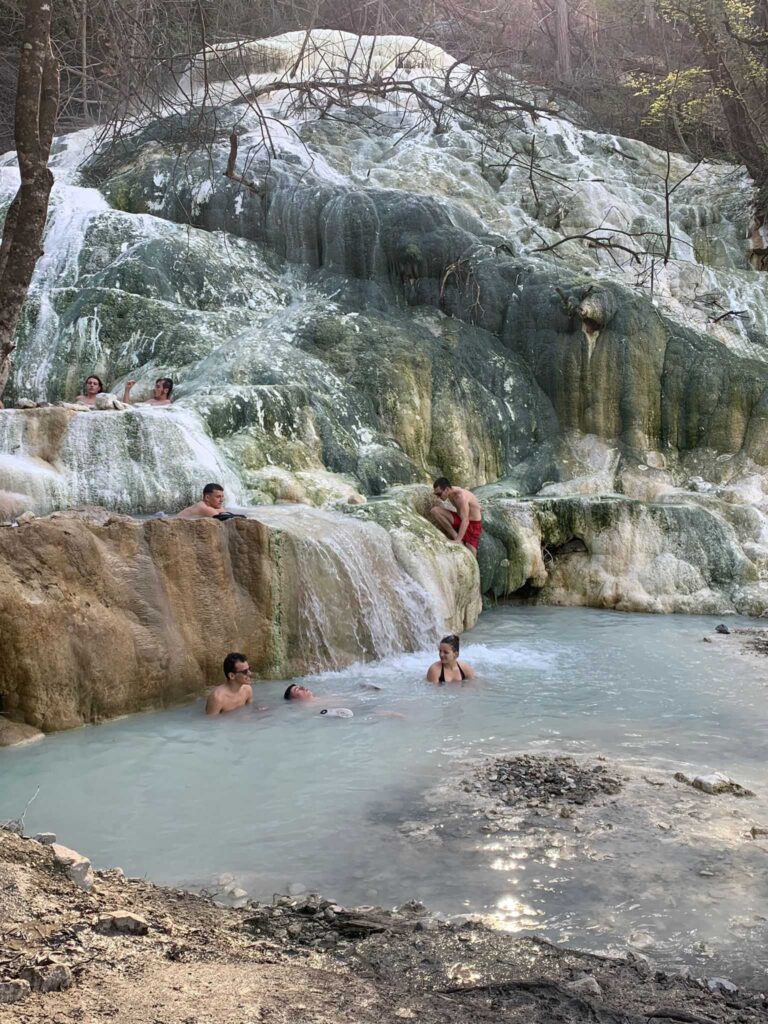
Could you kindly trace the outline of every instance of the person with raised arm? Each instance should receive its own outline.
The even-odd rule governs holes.
[[[160,377],[155,381],[151,398],[137,404],[155,406],[167,406],[172,404],[172,400],[171,395],[174,387],[173,380],[167,377]],[[131,392],[137,381],[132,379],[127,381],[124,387],[124,391],[122,401],[126,403],[132,403]]]

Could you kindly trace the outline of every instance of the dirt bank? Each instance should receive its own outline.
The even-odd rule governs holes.
[[[762,993],[711,992],[698,982],[652,971],[644,959],[609,960],[486,929],[472,922],[459,925],[435,921],[419,904],[406,904],[396,914],[363,907],[351,911],[312,897],[278,900],[271,907],[252,904],[239,910],[216,907],[210,898],[123,877],[119,871],[96,872],[90,892],[71,881],[51,846],[0,831],[0,983],[6,998],[21,994],[19,1002],[0,1004],[0,1022],[66,1024],[73,1021],[151,1022],[155,1024],[253,1024],[257,1022],[317,1024],[417,1021],[424,1022],[589,1022],[601,1024],[639,1024],[649,1018],[718,1024],[768,1021],[768,1005]]]

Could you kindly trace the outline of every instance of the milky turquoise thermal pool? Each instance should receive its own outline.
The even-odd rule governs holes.
[[[706,644],[717,620],[703,617],[661,617],[566,609],[501,607],[488,611],[463,639],[462,654],[479,672],[476,686],[432,688],[422,680],[433,652],[397,656],[306,681],[318,695],[354,710],[354,719],[327,719],[317,714],[327,701],[308,706],[283,702],[284,683],[257,684],[254,707],[214,720],[204,718],[203,703],[52,736],[39,744],[0,752],[0,819],[17,817],[39,786],[25,819],[27,833],[48,829],[102,867],[119,865],[129,874],[216,891],[232,880],[256,899],[302,886],[343,902],[393,905],[415,897],[442,914],[488,914],[498,925],[597,951],[620,952],[633,944],[664,965],[692,964],[698,972],[760,982],[768,967],[768,851],[748,835],[750,822],[768,825],[766,755],[768,662],[736,656],[733,638]],[[690,811],[675,817],[674,801],[664,808],[665,788],[647,785],[648,800],[630,813],[619,799],[598,812],[600,827],[575,845],[572,821],[552,841],[531,845],[512,832],[489,836],[450,805],[451,785],[470,775],[472,762],[489,755],[522,752],[603,756],[639,779],[645,771],[671,782],[674,771],[722,770],[758,795],[749,801],[690,793]],[[717,815],[717,826],[697,827],[699,810]]]

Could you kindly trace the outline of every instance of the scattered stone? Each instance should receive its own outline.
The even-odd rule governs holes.
[[[587,975],[564,985],[567,990],[581,997],[596,998],[603,998],[603,992],[597,980],[591,976]]]
[[[67,966],[60,963],[48,966],[25,967],[19,974],[28,982],[32,991],[43,993],[63,991],[69,989],[73,983],[73,975],[71,969]]]
[[[676,781],[686,784],[711,795],[720,795],[727,794],[739,797],[755,797],[754,792],[743,787],[722,773],[716,772],[706,775],[688,775],[682,772],[678,772],[673,776]]]
[[[651,962],[646,955],[635,950],[630,950],[627,956],[627,960],[635,970],[639,977],[646,978],[650,976],[652,972]]]
[[[31,989],[29,982],[23,979],[16,979],[8,982],[0,982],[0,1004],[7,1004],[19,1002],[29,994]]]
[[[725,624],[721,623],[715,627],[715,631],[719,634],[730,635],[731,631]]]
[[[55,833],[47,832],[35,834],[33,838],[36,841],[44,845],[51,845],[56,843],[57,837]]]
[[[86,857],[58,843],[53,843],[50,848],[53,852],[56,862],[65,869],[67,876],[76,884],[87,891],[93,888],[94,874],[90,862]]]
[[[702,638],[702,642],[708,643],[712,644],[712,639],[709,637],[705,636]]]
[[[406,1019],[411,1020],[416,1019],[416,1013],[412,1009],[403,1007],[395,1010],[395,1016],[400,1019]]]
[[[547,807],[553,805],[583,805],[602,796],[619,794],[622,782],[612,774],[606,766],[581,764],[572,757],[565,756],[551,757],[525,754],[516,756],[496,758],[478,768],[477,777],[483,790],[496,797],[508,806]],[[465,780],[468,786],[472,787],[472,780]]]
[[[120,910],[100,914],[94,929],[103,934],[118,933],[126,934],[143,935],[147,934],[149,926],[144,918],[131,912]]]
[[[761,837],[768,836],[768,827],[762,826],[752,826],[750,830],[750,834],[752,838],[757,838]]]
[[[738,986],[733,983],[729,979],[717,977],[713,977],[706,980],[707,988],[712,992],[716,992],[720,991],[730,994],[734,994],[738,992]]]

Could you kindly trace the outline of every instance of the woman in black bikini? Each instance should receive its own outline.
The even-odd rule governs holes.
[[[449,635],[441,639],[438,648],[439,660],[429,667],[426,678],[428,682],[440,684],[451,682],[459,682],[475,678],[474,669],[465,662],[460,662],[458,658],[460,646],[459,637],[455,635]]]

